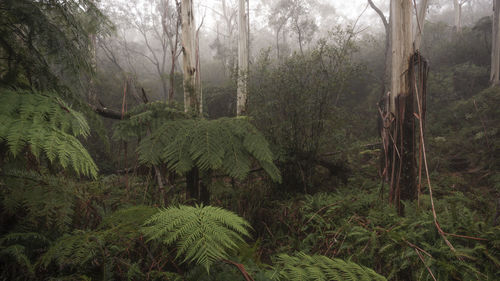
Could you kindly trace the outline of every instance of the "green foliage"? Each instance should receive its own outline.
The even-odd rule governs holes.
[[[83,266],[88,266],[96,259],[102,259],[100,257],[104,242],[101,235],[90,231],[76,231],[74,234],[65,235],[57,240],[48,250],[48,251],[41,256],[38,263],[41,268],[46,268],[53,261],[62,268],[66,266],[76,268]]]
[[[331,259],[325,256],[315,255],[311,256],[304,253],[298,253],[292,256],[285,254],[278,255],[277,267],[277,272],[273,280],[302,281],[307,281],[311,280],[323,281],[336,280],[340,281],[347,280],[358,281],[367,280],[386,280],[385,278],[368,268],[359,265],[355,263],[338,259]]]
[[[114,127],[113,139],[117,140],[128,141],[136,140],[142,138],[155,131],[159,128],[166,122],[178,119],[184,119],[188,117],[184,112],[172,107],[164,102],[151,102],[153,103],[142,104],[135,107],[125,115],[123,120],[115,124]]]
[[[421,195],[419,208],[416,202],[405,204],[406,217],[400,217],[391,205],[380,201],[376,183],[368,183],[372,188],[364,190],[358,188],[344,189],[335,193],[321,193],[305,197],[299,212],[287,219],[287,225],[282,226],[289,235],[280,238],[281,244],[295,246],[290,250],[301,250],[350,260],[364,266],[375,269],[390,280],[402,278],[406,280],[432,280],[427,268],[428,266],[438,280],[496,280],[500,250],[497,244],[500,238],[498,226],[491,226],[486,219],[491,215],[487,200],[476,198],[474,194],[464,194],[457,192],[445,192],[437,186],[437,192],[441,194],[435,201],[438,219],[443,230],[454,235],[462,235],[474,238],[463,238],[449,235],[448,238],[456,249],[456,254],[448,247],[435,228],[428,196]],[[280,234],[277,224],[272,230],[273,235]],[[292,212],[293,208],[285,211]]]
[[[231,253],[238,249],[239,245],[244,244],[244,238],[249,236],[248,228],[251,226],[244,219],[231,212],[218,207],[206,206],[196,206],[194,207],[182,205],[178,207],[169,207],[161,211],[145,222],[148,226],[143,230],[150,239],[159,239],[167,245],[176,244],[177,256],[185,255],[184,262],[193,262],[201,265],[205,267],[207,272],[213,263],[222,259],[227,259]]]
[[[10,151],[14,157],[19,155],[26,146],[32,154],[40,161],[42,151],[51,163],[57,160],[63,168],[72,167],[76,173],[88,176],[97,177],[98,168],[86,150],[77,138],[78,136],[87,137],[89,133],[89,127],[83,115],[75,111],[52,93],[24,91],[16,91],[0,88],[0,117],[3,121],[0,125],[0,140],[6,142]]]
[[[261,166],[274,181],[281,181],[281,174],[273,162],[273,156],[266,140],[258,130],[244,117],[236,118],[223,118],[215,120],[198,119],[167,121],[157,130],[140,142],[138,150],[140,161],[145,164],[151,164],[156,165],[165,162],[168,168],[180,174],[184,174],[196,166],[202,171],[207,172],[214,170],[219,170],[232,177],[239,179],[245,179],[252,167],[252,157]]]
[[[62,71],[66,79],[72,78],[72,88],[78,85],[78,75],[83,72],[91,72],[90,34],[107,33],[111,28],[111,24],[91,0],[52,1],[14,0],[5,0],[0,3],[0,55],[0,84],[11,85],[20,82],[28,84],[37,89],[53,89],[59,86]]]
[[[278,156],[284,177],[283,188],[294,189],[312,187],[312,180],[316,173],[315,169],[322,153],[342,150],[347,143],[342,126],[350,113],[342,112],[341,106],[349,97],[347,82],[354,77],[358,78],[359,68],[350,58],[355,50],[353,34],[342,30],[336,30],[326,39],[320,40],[317,45],[304,55],[296,54],[276,64],[271,60],[269,53],[263,53],[257,62],[250,80],[249,110],[256,124],[273,146],[274,150]]]

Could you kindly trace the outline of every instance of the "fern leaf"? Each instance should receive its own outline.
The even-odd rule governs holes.
[[[217,261],[222,259],[226,259],[241,245],[245,243],[243,238],[249,236],[248,230],[250,227],[249,223],[242,218],[231,212],[220,208],[209,206],[186,206],[182,205],[178,207],[170,207],[162,210],[158,213],[154,215],[146,222],[146,227],[142,230],[150,239],[158,239],[167,245],[176,245],[177,249],[177,257],[184,256],[184,262],[195,263],[204,266],[208,272],[210,266]]]
[[[299,252],[292,256],[285,254],[278,255],[277,265],[275,267],[274,280],[301,281],[307,281],[311,280],[320,281],[341,281],[346,280],[367,281],[378,280],[382,281],[386,279],[372,270],[352,262],[345,261],[338,259],[331,259],[325,256],[316,255],[312,256]]]

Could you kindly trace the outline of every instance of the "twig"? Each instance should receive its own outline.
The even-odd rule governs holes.
[[[328,205],[321,208],[311,216],[311,218],[305,223],[306,225],[318,214],[323,210],[330,207],[334,206],[343,201],[345,200],[341,200],[341,201],[333,203],[333,204]]]
[[[489,140],[485,123],[478,109],[477,104],[475,99],[473,100],[474,106],[479,117],[481,121],[484,132],[485,137],[486,141],[486,145],[490,148],[490,144]]]
[[[246,281],[255,281],[248,273],[245,269],[244,265],[239,263],[234,262],[230,260],[222,260],[222,262],[232,265],[233,265],[238,268],[238,269],[242,274]]]
[[[427,265],[428,264],[426,264],[424,259],[419,251],[420,250],[415,249],[416,252],[419,257],[426,268],[433,279],[434,281],[438,281],[437,280],[433,274],[431,270]]]
[[[418,122],[419,120],[420,138],[421,146],[426,174],[427,181],[429,189],[429,192],[432,210],[433,215],[434,223],[439,233],[442,237],[450,249],[456,254],[456,250],[446,237],[446,234],[441,228],[438,221],[434,203],[432,188],[429,173],[427,160],[426,153],[424,137],[423,129],[422,112],[422,105],[418,93],[418,88],[417,83],[415,78],[415,83],[414,83],[417,100],[417,104],[419,115]],[[461,257],[457,256],[460,261],[462,261]]]

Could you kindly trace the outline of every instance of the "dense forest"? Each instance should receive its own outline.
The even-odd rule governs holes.
[[[500,280],[500,0],[206,0],[0,0],[0,280],[208,280],[233,281],[299,280]]]

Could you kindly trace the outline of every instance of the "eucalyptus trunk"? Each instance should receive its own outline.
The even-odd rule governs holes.
[[[404,212],[402,202],[404,200],[414,200],[417,195],[415,163],[414,149],[415,145],[415,126],[413,114],[414,110],[414,98],[411,94],[408,75],[409,63],[413,48],[412,44],[413,40],[412,35],[412,0],[394,0],[391,2],[392,30],[392,64],[391,83],[390,104],[389,108],[394,120],[391,125],[391,135],[394,137],[389,146],[389,153],[392,158],[391,165],[391,178],[390,201],[395,204],[401,216]]]
[[[238,72],[237,95],[237,116],[245,115],[247,110],[248,90],[248,82],[249,60],[249,47],[247,19],[248,15],[246,9],[245,0],[239,0],[238,27],[239,31],[238,44]]]
[[[461,26],[462,8],[462,3],[459,1],[461,0],[453,0],[454,6],[454,26],[455,30],[457,33],[461,32]]]
[[[198,69],[197,70],[196,52],[195,27],[193,5],[192,0],[182,0],[181,6],[182,28],[182,37],[183,71],[184,104],[185,112],[192,112],[198,115],[200,106],[200,102],[198,93],[199,91],[196,78]]]
[[[491,63],[490,82],[491,86],[500,86],[500,27],[500,0],[493,0],[493,14],[492,37],[492,46]]]

